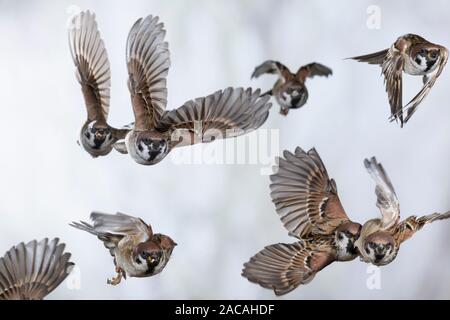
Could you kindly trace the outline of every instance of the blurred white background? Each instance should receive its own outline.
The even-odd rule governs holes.
[[[67,43],[66,21],[75,7],[94,11],[109,54],[112,70],[111,124],[117,126],[133,121],[126,83],[125,42],[129,29],[137,18],[150,14],[159,15],[166,27],[172,64],[168,79],[169,109],[180,106],[185,101],[228,86],[253,86],[268,90],[276,79],[270,75],[251,81],[250,76],[255,66],[267,59],[277,59],[296,71],[300,65],[316,61],[333,68],[333,77],[311,79],[308,84],[310,97],[306,106],[282,118],[275,104],[264,128],[280,129],[280,148],[292,150],[297,146],[307,149],[316,146],[331,176],[336,179],[343,204],[350,218],[362,222],[379,214],[375,205],[374,184],[362,165],[363,158],[376,155],[391,177],[401,203],[403,217],[448,210],[450,206],[450,117],[449,66],[410,122],[402,129],[387,120],[390,111],[379,67],[342,59],[387,48],[399,35],[415,32],[433,42],[450,47],[450,5],[444,0],[431,3],[420,1],[249,1],[181,1],[12,1],[0,0],[0,106],[2,143],[0,165],[0,254],[21,241],[58,236],[65,242],[80,270],[80,289],[70,289],[64,282],[49,299],[238,299],[266,299],[274,297],[273,293],[249,282],[240,276],[242,264],[266,245],[278,242],[293,242],[279,221],[269,196],[269,178],[260,174],[260,165],[177,165],[169,158],[154,167],[137,166],[129,157],[112,152],[108,157],[93,159],[77,145],[78,133],[85,118],[84,104]],[[294,291],[281,299],[371,299],[450,298],[450,221],[432,224],[404,244],[395,262],[381,269],[381,290],[369,290],[366,285],[368,265],[357,261],[334,264],[319,273],[313,282]],[[113,260],[97,238],[67,226],[73,220],[87,220],[92,209],[110,212],[122,211],[142,218],[153,225],[153,230],[171,235],[178,245],[164,272],[152,278],[127,280],[117,287],[107,286],[106,279],[114,274]],[[381,29],[368,29],[366,8],[376,4],[381,10]],[[404,87],[405,102],[421,88],[421,78],[407,77]]]

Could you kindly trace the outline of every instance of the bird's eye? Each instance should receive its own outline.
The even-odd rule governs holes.
[[[339,240],[343,240],[344,238],[342,234],[340,233],[339,232],[338,238]]]
[[[143,251],[143,253],[142,251],[140,255],[145,259],[150,255],[148,253]]]
[[[366,247],[365,250],[367,254],[370,254],[370,252],[369,248]]]
[[[138,144],[138,150],[142,152],[143,150],[143,148],[141,144]]]

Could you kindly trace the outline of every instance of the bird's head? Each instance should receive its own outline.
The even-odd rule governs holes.
[[[388,233],[384,231],[377,231],[370,235],[364,240],[362,249],[364,252],[362,253],[369,262],[375,265],[380,266],[386,265],[394,260],[397,254],[397,252],[394,241],[393,237]]]
[[[170,256],[175,246],[177,246],[177,243],[170,238],[170,237],[163,234],[157,234],[153,237],[159,241],[159,243],[163,251],[164,251]]]
[[[99,123],[95,120],[84,125],[81,131],[80,138],[81,144],[84,149],[94,157],[106,155],[112,150],[112,146],[114,142],[113,136],[110,127],[106,124]]]
[[[277,99],[280,105],[295,109],[303,106],[307,102],[308,96],[308,92],[306,86],[295,81],[290,81],[285,84],[277,96]]]
[[[434,70],[441,55],[440,47],[430,46],[420,46],[413,51],[413,59],[419,68],[421,70],[425,72],[430,72]]]
[[[143,160],[144,164],[150,165],[155,164],[159,162],[167,155],[169,151],[169,147],[167,139],[159,133],[149,131],[139,132],[135,141],[135,145],[136,153],[139,158]]]
[[[150,273],[152,273],[158,266],[161,262],[163,257],[163,252],[160,246],[157,242],[150,240],[139,244],[135,249],[136,255],[135,259],[138,264],[146,264]]]
[[[361,231],[362,227],[360,223],[348,222],[340,225],[336,230],[335,237],[335,241],[337,245],[339,254],[342,260],[347,258],[352,259],[357,255],[358,251],[355,246],[355,242],[357,241],[360,236]]]

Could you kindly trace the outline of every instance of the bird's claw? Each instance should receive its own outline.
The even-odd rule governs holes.
[[[115,286],[116,285],[117,285],[121,282],[122,276],[121,270],[116,269],[117,274],[116,275],[116,276],[110,279],[107,279],[107,284]]]
[[[288,114],[289,110],[289,108],[281,108],[280,110],[280,114],[284,115],[285,116]]]

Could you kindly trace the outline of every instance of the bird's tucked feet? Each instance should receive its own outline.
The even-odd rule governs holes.
[[[289,110],[289,108],[283,107],[281,107],[280,110],[280,114],[286,116],[288,114]]]
[[[107,279],[107,284],[113,285],[114,286],[118,285],[121,281],[122,277],[122,270],[120,268],[116,267],[116,276],[110,279]]]

